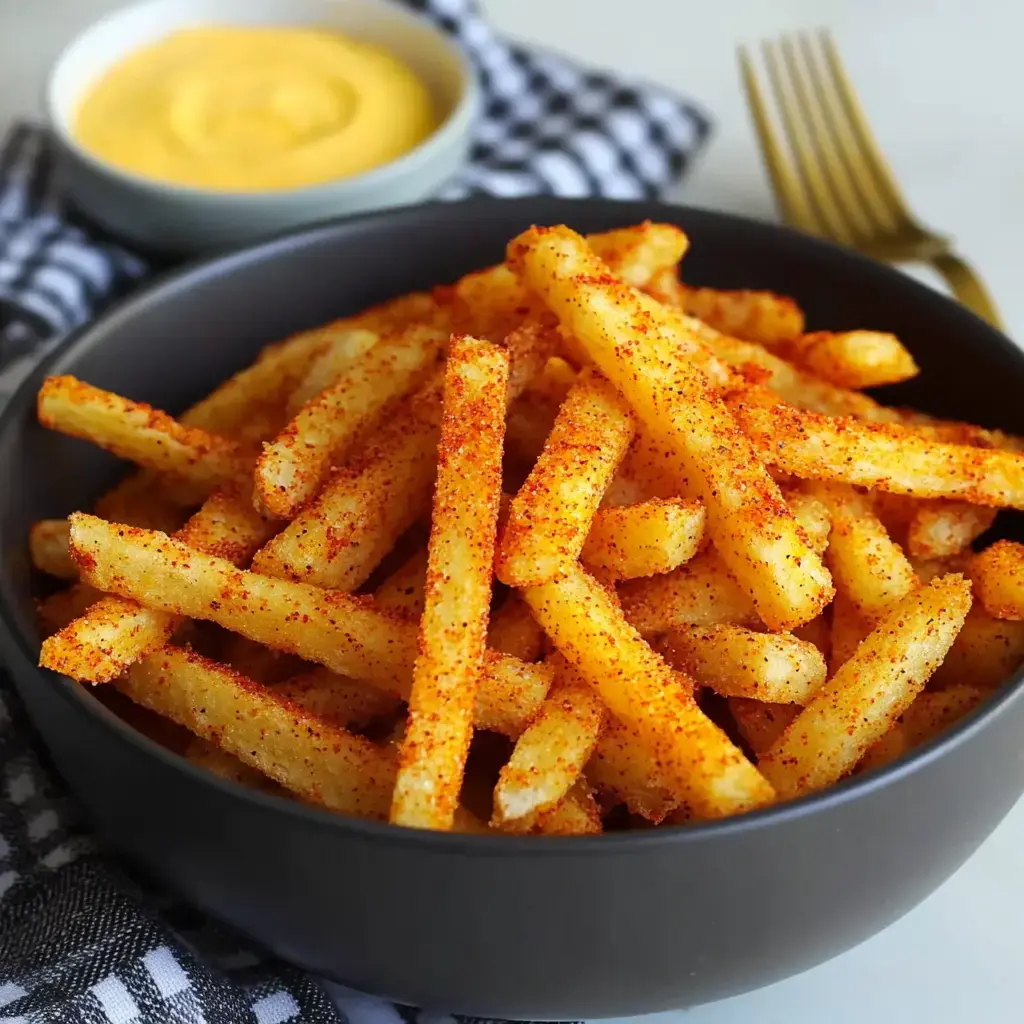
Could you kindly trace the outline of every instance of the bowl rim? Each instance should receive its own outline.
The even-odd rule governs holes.
[[[396,178],[413,172],[423,162],[454,145],[471,131],[480,113],[482,94],[478,74],[469,56],[456,41],[419,12],[384,0],[355,0],[360,6],[381,8],[397,18],[429,31],[443,46],[460,77],[460,94],[448,114],[427,137],[411,149],[389,161],[359,173],[314,184],[278,189],[222,190],[177,184],[127,170],[100,157],[81,144],[70,129],[54,94],[56,78],[74,50],[94,31],[144,7],[173,4],[174,0],[137,0],[114,9],[92,21],[65,44],[51,64],[42,83],[42,104],[46,123],[61,147],[96,173],[115,181],[120,186],[157,194],[164,198],[231,205],[301,202],[332,198],[347,188],[383,188]],[[338,0],[314,0],[327,9],[338,6]],[[304,25],[312,22],[295,22]]]
[[[129,744],[200,784],[212,785],[226,795],[271,812],[284,813],[302,827],[337,829],[359,839],[415,847],[433,854],[507,857],[529,851],[538,856],[602,856],[666,845],[702,843],[785,824],[851,802],[926,769],[930,764],[970,740],[1011,703],[1024,699],[1024,664],[979,705],[944,732],[893,763],[844,780],[816,793],[736,816],[648,830],[626,831],[594,836],[526,836],[498,833],[484,835],[416,829],[346,815],[261,792],[212,774],[146,736],[90,695],[82,683],[37,665],[38,652],[19,625],[19,616],[8,606],[5,587],[0,590],[0,622],[42,683],[56,684],[62,700],[99,719]],[[100,316],[65,335],[24,377],[0,412],[0,439],[34,407],[37,385],[50,368],[105,321],[131,312],[132,306],[159,290],[183,284],[218,264],[229,270],[231,264],[269,257],[283,245],[329,235],[348,225],[417,217],[421,211],[444,206],[472,221],[495,205],[533,207],[539,202],[552,204],[569,220],[573,207],[644,208],[649,218],[684,222],[687,217],[751,226],[803,247],[900,280],[902,287],[927,301],[945,303],[953,313],[984,328],[993,344],[1014,353],[1024,366],[1024,350],[965,307],[921,283],[867,257],[787,227],[729,213],[652,200],[622,202],[596,197],[572,198],[534,196],[517,198],[473,197],[454,202],[435,201],[323,220],[277,234],[228,252],[197,258],[154,276],[140,288],[114,302]]]

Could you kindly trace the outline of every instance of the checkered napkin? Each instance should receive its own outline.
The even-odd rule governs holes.
[[[131,877],[96,845],[33,735],[8,680],[0,672],[0,1024],[277,1024],[283,1022],[370,1024],[445,1024],[468,1020],[423,1013],[320,982],[267,956]],[[654,197],[678,178],[708,132],[708,122],[698,110],[666,91],[584,70],[559,56],[514,45],[494,34],[471,0],[406,0],[462,43],[476,65],[485,98],[469,167],[440,196],[453,200],[470,194]],[[54,174],[48,135],[36,126],[18,125],[0,151],[0,402],[51,342],[145,278],[152,264],[72,214],[63,202]]]

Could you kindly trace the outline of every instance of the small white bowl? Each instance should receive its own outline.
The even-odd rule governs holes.
[[[66,184],[71,197],[83,212],[124,240],[149,249],[180,253],[226,248],[327,217],[416,202],[430,196],[465,164],[479,100],[475,75],[466,57],[452,40],[422,18],[384,0],[146,0],[110,14],[86,30],[61,53],[47,80],[45,103],[49,120],[60,148]],[[315,186],[261,192],[228,192],[170,185],[121,170],[96,157],[76,141],[72,129],[75,111],[86,90],[107,68],[139,48],[184,28],[208,24],[316,25],[384,46],[410,65],[426,84],[441,112],[442,122],[432,135],[404,156],[371,171]]]

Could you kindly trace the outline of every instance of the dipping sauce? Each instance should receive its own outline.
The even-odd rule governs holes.
[[[140,49],[112,67],[88,90],[77,111],[72,133],[94,155],[126,171],[172,184],[228,191],[278,190],[319,184],[369,170],[404,155],[431,134],[440,121],[431,95],[411,69],[387,50],[322,29],[286,27],[210,26],[181,31]]]

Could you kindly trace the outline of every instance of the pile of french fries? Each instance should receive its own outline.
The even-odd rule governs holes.
[[[722,818],[805,795],[902,756],[977,706],[1024,661],[1024,546],[1005,541],[974,551],[1000,507],[1024,508],[1024,443],[1006,434],[880,405],[863,389],[903,381],[919,369],[894,335],[873,331],[807,333],[796,301],[766,292],[725,292],[682,284],[678,267],[689,242],[677,226],[647,223],[585,238],[563,226],[530,229],[509,243],[505,262],[428,293],[411,294],[278,343],[179,418],[66,376],[46,379],[37,399],[43,425],[100,446],[138,467],[87,513],[36,523],[28,540],[36,568],[69,584],[41,600],[42,665],[89,684],[103,684],[188,731],[183,753],[196,764],[239,783],[339,812],[435,830],[560,835]]]

